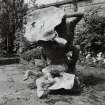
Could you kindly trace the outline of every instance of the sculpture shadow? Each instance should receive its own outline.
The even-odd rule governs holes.
[[[64,88],[56,90],[51,90],[50,94],[53,95],[80,95],[82,90],[82,89],[81,85],[79,85],[76,83],[74,83],[74,85],[72,89],[62,89]]]
[[[60,89],[58,90],[54,90],[49,93],[52,95],[80,95],[81,94],[81,90],[75,90],[71,89],[71,90]]]
[[[86,87],[93,86],[98,85],[96,84],[101,84],[105,82],[105,78],[100,77],[96,77],[92,75],[88,76],[85,76],[83,82],[84,80],[83,84],[84,83]]]

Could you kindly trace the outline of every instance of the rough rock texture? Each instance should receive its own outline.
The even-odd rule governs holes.
[[[54,31],[55,26],[59,25],[61,23],[62,19],[63,18],[65,14],[63,10],[55,7],[49,7],[47,8],[36,10],[33,11],[26,16],[27,18],[27,24],[25,26],[26,30],[25,28],[25,33],[24,35],[27,39],[28,40],[32,42],[40,40],[44,40],[45,41],[50,40],[55,36],[52,31]]]

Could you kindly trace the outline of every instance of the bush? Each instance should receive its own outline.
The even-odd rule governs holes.
[[[31,49],[26,51],[21,54],[20,55],[20,63],[21,63],[26,66],[23,66],[27,69],[36,70],[37,72],[42,70],[42,68],[44,68],[46,64],[41,58],[41,48],[38,47],[38,48]]]
[[[103,52],[104,54],[105,50],[105,17],[102,15],[105,14],[105,8],[99,7],[94,7],[90,9],[89,9],[84,16],[82,23],[77,29],[76,39],[75,40],[75,44],[79,44],[81,48],[82,53],[93,52],[91,53],[95,56],[98,54],[96,53]],[[104,9],[104,13],[103,11]]]
[[[28,50],[21,54],[21,58],[29,62],[32,60],[37,59],[41,59],[41,48],[33,48],[35,49]]]

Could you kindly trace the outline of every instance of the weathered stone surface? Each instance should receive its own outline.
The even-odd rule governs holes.
[[[65,14],[63,10],[56,7],[50,7],[46,8],[37,10],[35,10],[29,14],[27,16],[27,25],[26,23],[25,28],[26,28],[24,36],[31,42],[36,42],[34,41],[42,40],[46,41],[51,40],[54,36],[55,38],[55,34],[53,34],[53,33],[55,26],[59,25],[61,23],[62,19],[63,18]]]

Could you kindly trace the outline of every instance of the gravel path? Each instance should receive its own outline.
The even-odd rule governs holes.
[[[36,89],[31,89],[27,86],[31,83],[32,83],[32,80],[30,79],[27,81],[23,81],[23,76],[25,71],[24,67],[20,64],[17,65],[15,64],[11,65],[6,65],[0,66],[0,105],[105,105],[105,80],[99,79],[101,81],[96,80],[99,82],[92,81],[90,82],[94,82],[97,84],[92,83],[89,85],[88,83],[86,88],[85,86],[81,94],[77,95],[73,94],[59,95],[61,94],[54,95],[50,95],[45,99],[38,99],[36,95]],[[91,80],[92,78],[93,77],[89,78],[88,77],[87,81]]]

